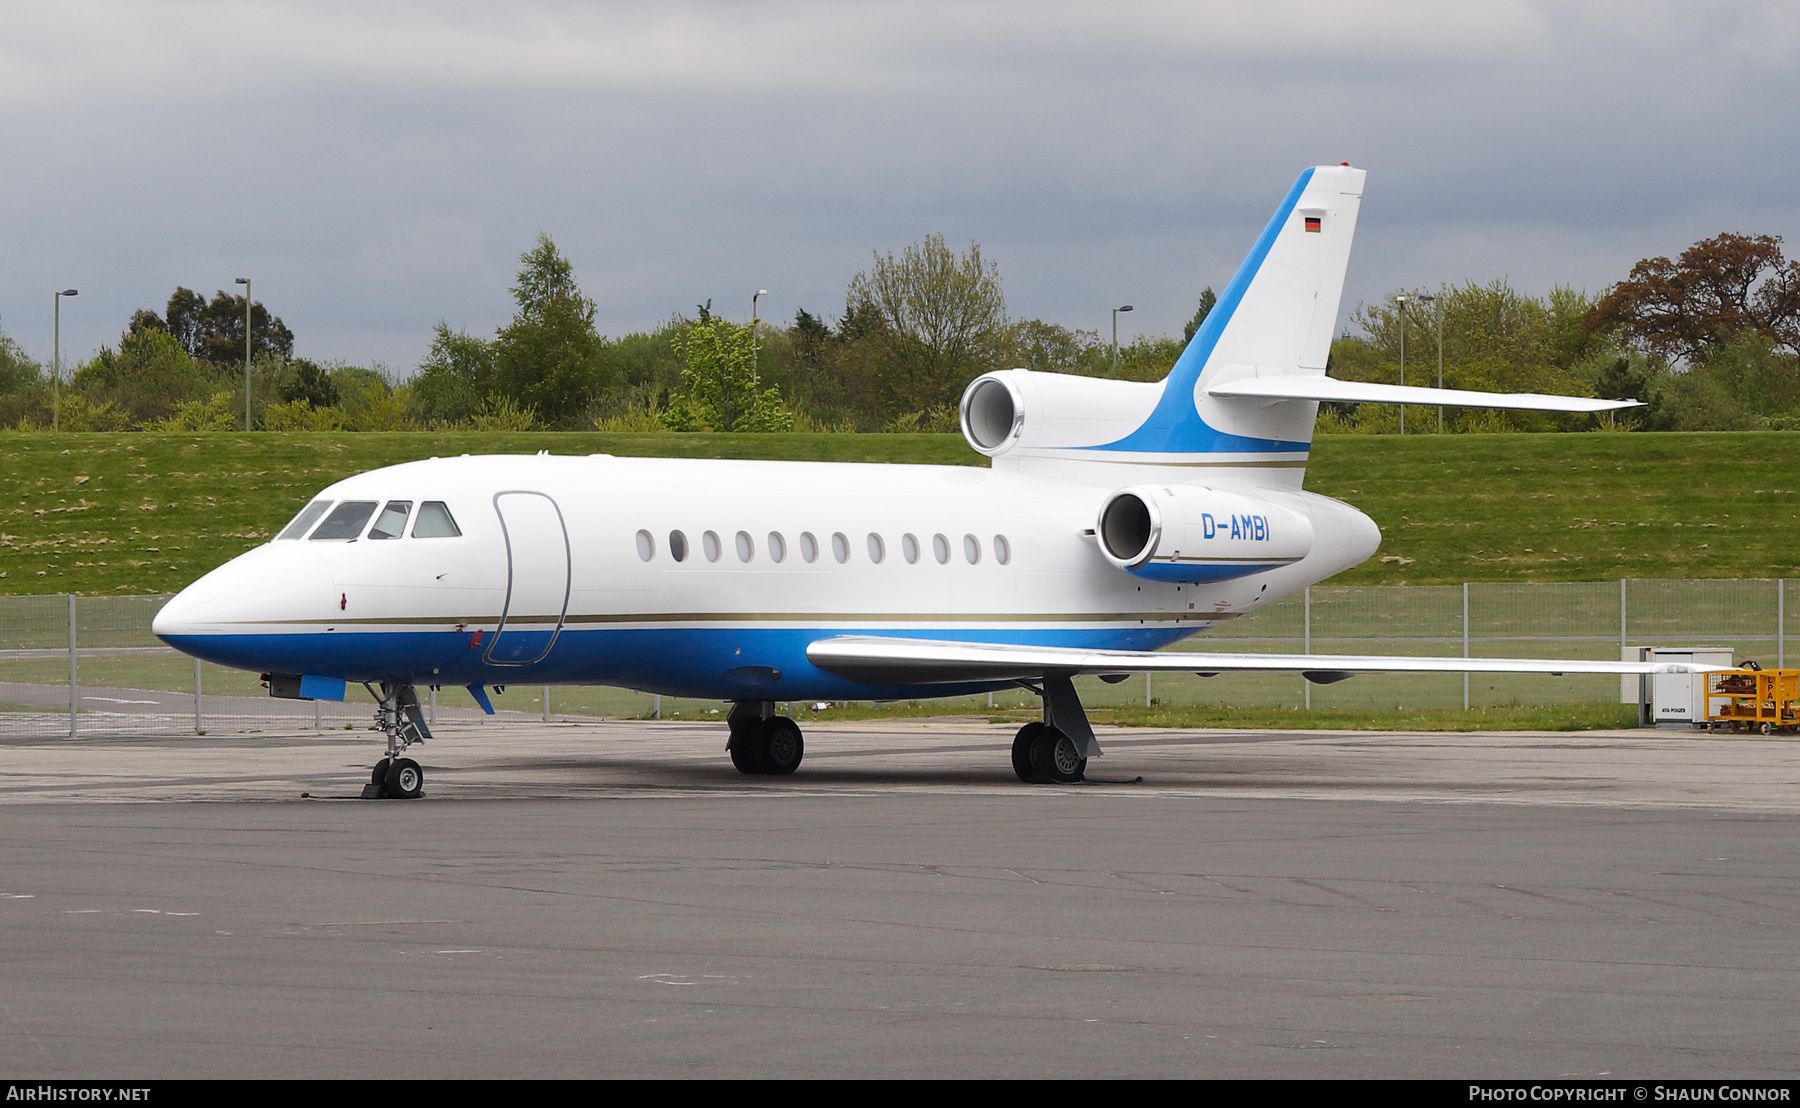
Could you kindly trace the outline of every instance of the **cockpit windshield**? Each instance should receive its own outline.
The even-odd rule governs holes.
[[[411,534],[416,538],[455,537],[462,535],[445,502],[424,502],[421,506]]]
[[[330,540],[354,540],[358,537],[378,506],[377,502],[365,501],[346,501],[339,504],[310,535],[311,541]]]
[[[367,536],[373,540],[398,539],[404,536],[406,523],[410,513],[412,505],[410,501],[391,501],[386,504]]]
[[[317,500],[305,506],[290,523],[287,527],[278,534],[277,540],[298,540],[304,537],[306,532],[330,506],[332,502],[328,500]]]

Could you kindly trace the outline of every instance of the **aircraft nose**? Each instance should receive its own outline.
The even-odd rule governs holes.
[[[152,632],[166,643],[189,652],[196,640],[243,632],[247,625],[283,621],[316,615],[333,588],[330,573],[322,559],[299,543],[285,542],[255,548],[206,574],[171,599],[152,619]]]

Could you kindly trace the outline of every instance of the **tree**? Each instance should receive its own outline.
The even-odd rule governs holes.
[[[1197,312],[1187,324],[1184,329],[1184,343],[1192,341],[1193,337],[1217,303],[1217,296],[1209,285],[1203,291],[1199,298]]]
[[[1619,352],[1604,335],[1588,332],[1581,323],[1592,304],[1582,293],[1559,287],[1543,298],[1521,294],[1502,279],[1487,284],[1439,287],[1429,311],[1419,310],[1412,290],[1398,290],[1377,304],[1359,306],[1351,318],[1363,336],[1340,338],[1332,343],[1329,366],[1332,376],[1348,380],[1398,383],[1400,335],[1405,328],[1408,385],[1435,385],[1437,322],[1442,317],[1445,387],[1484,391],[1592,395],[1593,381]],[[1459,431],[1544,430],[1590,426],[1588,421],[1539,413],[1450,408],[1445,411],[1446,429]],[[1399,410],[1385,405],[1326,408],[1334,428],[1382,432],[1398,429]],[[1435,406],[1408,410],[1409,431],[1417,418],[1422,428],[1437,429]],[[1409,308],[1402,313],[1400,296],[1409,297]]]
[[[899,258],[876,252],[872,269],[854,277],[849,289],[850,315],[865,307],[881,320],[883,331],[878,341],[885,347],[883,389],[900,411],[920,411],[955,403],[968,378],[995,367],[997,356],[1006,349],[1006,310],[997,265],[982,260],[979,245],[973,243],[961,257],[947,247],[942,234],[930,234],[920,243],[906,247]]]
[[[303,402],[306,407],[317,409],[332,407],[339,403],[340,391],[330,372],[310,360],[298,359],[291,363],[285,379],[278,387],[277,392],[284,403]]]
[[[167,302],[164,317],[143,309],[133,314],[127,333],[135,336],[151,330],[169,333],[191,357],[217,365],[242,364],[245,354],[245,298],[218,291],[210,303],[195,291],[179,286]],[[251,358],[268,355],[284,360],[292,356],[294,336],[279,317],[271,315],[260,301],[251,305]]]
[[[1800,262],[1783,259],[1779,236],[1748,236],[1726,233],[1693,244],[1674,262],[1663,256],[1642,260],[1590,310],[1584,322],[1589,331],[1616,331],[1626,340],[1671,362],[1703,363],[1715,346],[1741,331],[1753,331],[1792,353],[1800,354]]]
[[[0,331],[0,394],[12,393],[43,381],[43,375],[40,367],[28,357],[12,337]]]
[[[685,365],[681,375],[688,392],[673,398],[664,416],[664,424],[672,430],[706,430],[752,432],[786,431],[792,429],[793,415],[783,406],[777,389],[761,389],[756,378],[752,326],[734,324],[710,314],[706,320],[696,322],[675,338],[675,349]]]
[[[429,427],[450,427],[463,425],[473,418],[494,385],[494,345],[463,330],[452,332],[443,320],[435,325],[433,341],[412,382],[411,397],[415,418]]]
[[[71,386],[93,404],[108,406],[131,425],[148,425],[169,419],[180,402],[207,397],[219,387],[218,372],[212,367],[193,358],[168,331],[151,328],[142,328],[123,334],[117,351],[107,348],[76,370]]]
[[[791,327],[762,344],[762,368],[787,379],[786,402],[816,425],[877,432],[885,426],[882,376],[888,347],[885,325],[872,306],[852,300],[847,304],[844,316],[835,328],[820,317],[800,308]]]
[[[493,347],[494,387],[486,392],[502,392],[541,423],[551,426],[573,426],[585,413],[599,389],[613,382],[604,379],[603,341],[593,328],[595,305],[582,294],[573,277],[572,267],[547,234],[540,233],[535,246],[521,255],[522,267],[512,290],[518,309],[512,322],[498,332]]]

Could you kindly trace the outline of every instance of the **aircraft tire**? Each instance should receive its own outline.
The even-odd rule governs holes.
[[[390,760],[384,757],[373,768],[370,784],[378,786],[385,786],[387,773],[389,768]]]
[[[1032,747],[1039,734],[1045,730],[1046,726],[1042,721],[1033,721],[1023,726],[1017,733],[1012,746],[1012,765],[1018,779],[1027,784],[1037,782],[1037,776],[1032,763]]]
[[[1081,757],[1073,739],[1057,729],[1046,727],[1031,744],[1031,761],[1038,780],[1056,783],[1072,783],[1081,781],[1085,775],[1086,759]]]
[[[414,799],[421,795],[424,777],[422,770],[416,761],[409,758],[401,758],[393,761],[386,774],[385,789],[387,798],[402,799]]]
[[[760,772],[772,775],[790,775],[799,767],[804,756],[804,740],[800,729],[790,718],[777,716],[764,721],[753,733],[751,741],[752,751]]]
[[[729,753],[733,765],[741,774],[756,775],[762,772],[753,754],[753,728],[747,727],[733,733],[729,745]]]

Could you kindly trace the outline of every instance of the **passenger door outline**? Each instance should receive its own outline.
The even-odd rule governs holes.
[[[507,593],[501,616],[493,637],[483,655],[484,663],[497,666],[527,666],[543,660],[555,645],[565,622],[572,589],[572,549],[565,520],[555,499],[547,494],[534,490],[519,489],[496,492],[492,499],[501,527],[507,554]],[[494,653],[501,643],[512,609],[515,592],[515,561],[512,530],[508,525],[506,514],[501,505],[501,499],[508,496],[535,496],[547,501],[555,514],[562,539],[564,558],[564,589],[556,624],[542,651],[534,658],[506,660],[495,658]],[[523,632],[515,631],[515,640]]]

